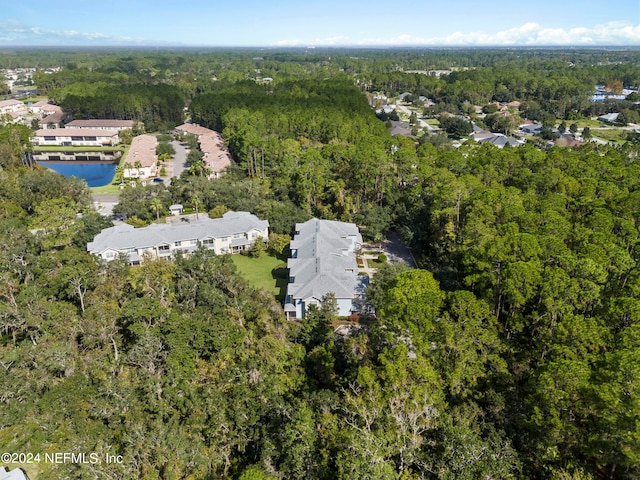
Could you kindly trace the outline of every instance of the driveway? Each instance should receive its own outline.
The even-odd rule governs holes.
[[[360,256],[365,262],[365,268],[358,270],[371,276],[375,271],[375,267],[370,266],[367,260],[376,259],[379,253],[384,253],[387,257],[388,263],[405,263],[411,268],[418,268],[417,263],[410,250],[395,232],[388,232],[385,239],[382,242],[370,244],[363,244],[362,247],[363,252],[372,252],[370,253],[364,253]]]
[[[172,172],[168,172],[170,177],[180,177],[181,173],[187,168],[186,162],[187,156],[188,151],[186,147],[178,141],[175,140],[170,143],[174,148],[176,153],[173,158],[172,167]]]
[[[118,194],[92,194],[93,201],[93,205],[94,209],[100,213],[100,214],[109,218],[113,217],[113,210],[114,206],[118,204]]]

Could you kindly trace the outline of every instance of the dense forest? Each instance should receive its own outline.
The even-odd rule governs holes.
[[[532,144],[501,150],[491,145],[452,147],[390,136],[367,103],[363,78],[392,78],[397,68],[469,67],[452,80],[402,74],[444,86],[473,79],[477,71],[498,65],[489,83],[523,62],[546,66],[580,85],[570,96],[586,95],[589,82],[607,81],[597,63],[616,58],[615,74],[637,69],[638,53],[548,52],[535,55],[524,49],[518,58],[512,51],[405,53],[390,58],[377,51],[323,57],[321,53],[219,54],[146,57],[104,58],[102,75],[126,75],[137,89],[153,72],[188,98],[191,118],[222,132],[237,164],[225,177],[211,181],[188,170],[168,187],[156,186],[123,190],[118,209],[141,224],[154,221],[156,198],[164,205],[197,201],[206,211],[248,210],[270,220],[273,233],[291,235],[294,224],[314,216],[357,222],[368,239],[377,240],[392,228],[412,247],[422,269],[389,264],[379,268],[366,292],[376,314],[362,317],[347,336],[335,334],[335,300],[329,296],[300,323],[288,322],[274,298],[247,285],[229,257],[216,257],[204,249],[174,262],[152,261],[130,268],[124,260],[103,264],[85,252],[86,241],[109,223],[90,208],[90,194],[83,184],[22,163],[28,128],[0,127],[0,388],[0,452],[84,451],[122,455],[123,463],[31,465],[40,478],[249,479],[474,479],[478,478],[584,480],[637,478],[640,473],[640,178],[637,143],[541,149]],[[206,69],[207,58],[217,58],[216,79],[180,85],[169,69]],[[82,79],[79,53],[73,81],[48,75],[49,88],[68,89],[64,102]],[[274,82],[256,82],[245,76],[259,63]],[[556,91],[539,105],[550,112],[563,95]],[[528,82],[540,73],[514,70]]]

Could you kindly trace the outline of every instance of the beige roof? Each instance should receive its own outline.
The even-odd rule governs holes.
[[[216,131],[194,124],[184,124],[175,128],[175,130],[195,135],[199,137],[200,149],[203,153],[203,159],[206,165],[215,173],[220,173],[231,165],[231,156],[224,144],[222,136]]]
[[[18,101],[14,99],[10,99],[8,100],[0,101],[0,108],[5,107],[11,106],[19,104],[23,106],[24,106],[23,102]]]
[[[175,130],[199,136],[202,135],[206,135],[214,131],[196,124],[183,124],[174,128]]]
[[[60,111],[47,116],[40,121],[40,125],[45,125],[49,123],[53,123],[56,124],[61,122],[64,116],[64,114]]]
[[[119,128],[133,128],[134,120],[124,120],[102,119],[91,119],[89,120],[75,120],[67,124],[68,127],[77,128],[89,128],[93,127],[102,128],[108,127]]]
[[[211,131],[211,134],[200,136],[200,148],[204,155],[203,159],[209,168],[215,173],[219,173],[221,172],[231,165],[231,156],[225,145],[221,135],[215,131]]]
[[[158,144],[158,141],[156,137],[151,135],[140,135],[133,138],[126,161],[134,165],[135,162],[140,161],[142,167],[152,166],[157,161],[156,152],[156,148]]]
[[[117,136],[119,132],[114,130],[102,130],[95,132],[89,132],[85,129],[77,128],[62,128],[58,129],[40,129],[35,132],[35,137],[50,136],[62,137],[73,136],[80,136],[103,137],[110,137]]]

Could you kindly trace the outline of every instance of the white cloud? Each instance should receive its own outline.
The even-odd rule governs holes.
[[[111,36],[98,32],[81,32],[74,30],[56,30],[44,28],[36,26],[27,26],[15,21],[8,21],[4,22],[0,22],[0,42],[15,44],[36,44],[40,45],[49,44],[53,45],[60,44],[94,44],[98,45],[105,44],[129,44],[141,42],[131,37],[121,37]]]
[[[571,46],[620,45],[640,45],[640,24],[634,25],[628,22],[618,21],[592,27],[579,27],[567,29],[559,28],[546,28],[533,22],[494,33],[488,33],[479,31],[466,33],[456,32],[444,37],[426,37],[409,34],[403,34],[393,37],[362,38],[358,39],[346,37],[334,37],[310,42],[316,45],[391,46]],[[292,42],[280,41],[277,45],[301,45],[309,42],[298,41]]]

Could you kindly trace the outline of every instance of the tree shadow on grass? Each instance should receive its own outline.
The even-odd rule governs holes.
[[[279,293],[276,295],[276,299],[280,302],[284,302],[286,294],[287,286],[289,282],[289,272],[286,264],[275,268],[271,270],[272,276],[276,283],[276,287],[279,289]]]

